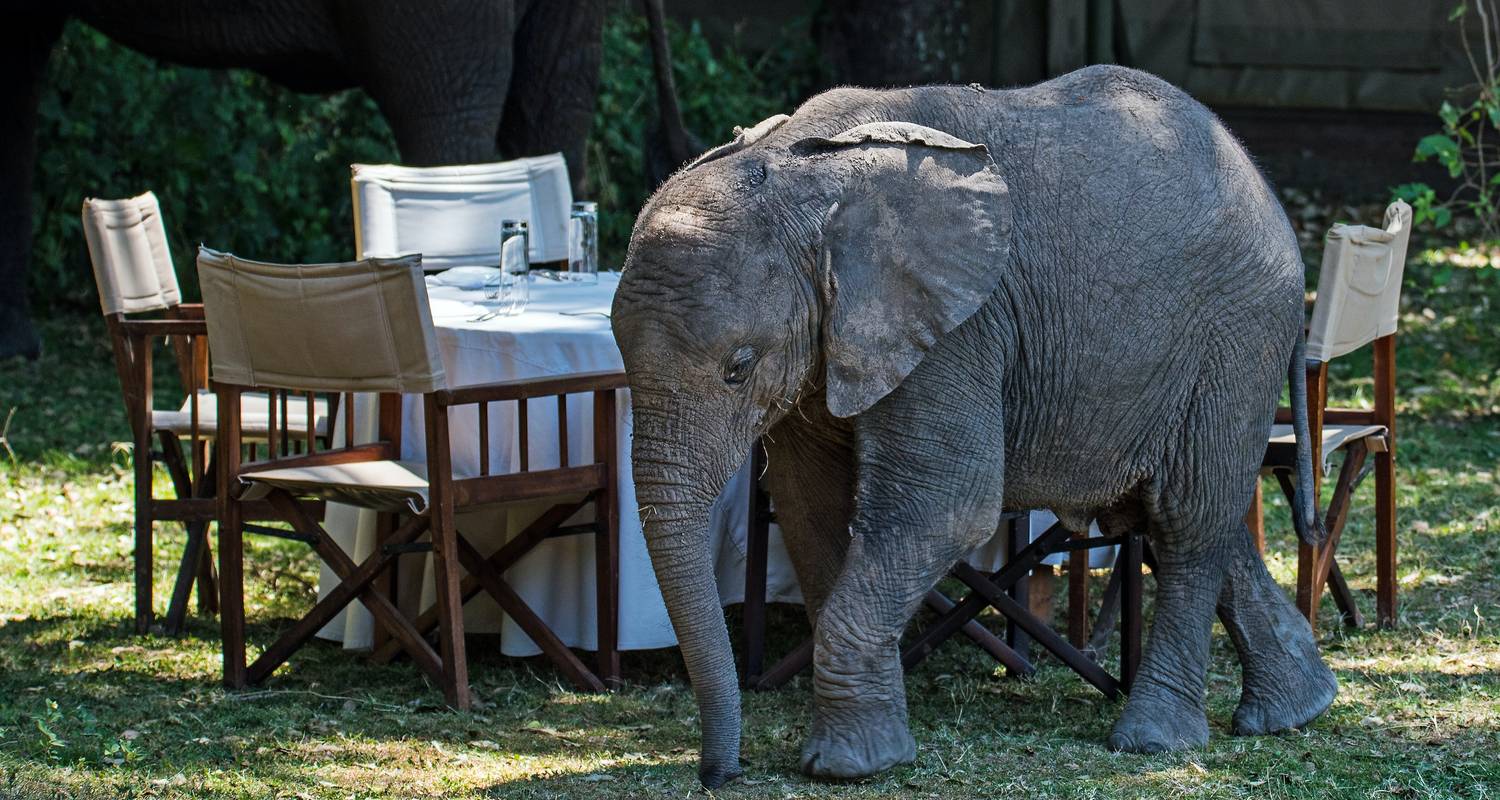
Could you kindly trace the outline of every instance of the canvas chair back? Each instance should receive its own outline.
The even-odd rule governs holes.
[[[283,265],[252,261],[201,247],[196,263],[207,314],[213,380],[239,386],[335,392],[381,392],[426,393],[447,387],[445,375],[435,337],[419,256],[329,264]]]
[[[104,315],[129,314],[163,310],[180,304],[179,286],[172,263],[157,198],[152,192],[134,197],[112,200],[90,198],[83,201],[82,222]]]
[[[393,165],[352,165],[352,186],[357,258],[391,258],[413,253],[421,255],[425,269],[438,270],[461,266],[498,265],[502,220],[517,219],[529,221],[529,253],[532,263],[564,261],[568,258],[568,228],[572,197],[566,164],[560,152],[548,155],[486,164],[416,168]]]
[[[1355,225],[1335,224],[1326,235],[1324,255],[1307,343],[1307,359],[1325,362],[1353,351],[1376,339],[1395,333],[1398,320],[1400,291],[1412,220],[1412,209],[1399,199],[1387,208],[1383,228]]]

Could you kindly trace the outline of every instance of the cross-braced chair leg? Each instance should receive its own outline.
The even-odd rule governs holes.
[[[595,430],[594,453],[602,455],[608,476],[607,485],[596,493],[594,502],[597,630],[597,673],[606,687],[615,688],[621,685],[622,673],[619,642],[620,587],[619,512],[617,501],[616,399],[614,393],[596,394],[594,410]]]
[[[147,425],[136,425],[133,454],[134,470],[134,551],[133,555],[135,594],[135,631],[138,635],[148,633],[153,621],[154,540],[153,495],[153,462],[151,434]],[[145,380],[150,381],[149,361]]]
[[[431,537],[441,653],[442,684],[447,703],[453,708],[466,709],[471,705],[462,617],[463,607],[459,587],[459,543],[461,539],[455,527],[453,493],[449,482],[437,480],[429,484],[429,529]],[[427,427],[427,445],[431,467],[437,475],[452,475],[447,414],[429,398],[426,402]],[[415,632],[408,620],[391,606],[407,630]]]
[[[293,496],[281,490],[274,490],[266,497],[270,504],[294,529],[295,537],[307,542],[340,579],[340,583],[315,604],[312,610],[281,634],[253,663],[245,665],[242,561],[243,526],[232,511],[221,519],[221,624],[224,630],[224,684],[233,689],[262,682],[346,606],[357,599],[367,607],[375,619],[444,690],[445,695],[463,703],[469,696],[468,687],[451,685],[454,670],[446,669],[441,658],[387,597],[371,585],[395,560],[390,548],[408,544],[431,529],[431,518],[425,515],[413,517],[392,533],[385,548],[380,548],[357,565]],[[441,637],[462,637],[461,623],[458,630],[442,631]],[[451,645],[441,645],[445,653],[454,652]]]
[[[924,604],[939,616],[911,640],[902,654],[902,669],[911,669],[933,652],[940,643],[961,631],[1015,675],[1030,676],[1036,669],[1030,658],[979,624],[975,618],[987,605],[996,608],[1006,619],[1008,636],[1026,642],[1035,641],[1109,697],[1129,689],[1136,677],[1141,656],[1143,566],[1154,562],[1142,535],[1136,534],[1094,540],[1082,538],[1066,544],[1074,536],[1059,523],[1015,552],[1000,570],[986,574],[961,561],[949,573],[970,588],[970,594],[956,603],[935,589],[924,598]],[[1012,591],[1052,553],[1070,550],[1087,555],[1087,548],[1119,543],[1120,551],[1110,584],[1116,588],[1106,590],[1106,604],[1114,607],[1102,611],[1094,627],[1094,638],[1086,651],[1075,646],[1033,613],[1022,596],[1019,600]],[[814,642],[810,637],[747,685],[750,689],[769,690],[785,684],[811,664]],[[1116,679],[1096,663],[1097,653],[1116,625],[1115,618],[1119,620],[1121,643],[1120,679]]]
[[[565,521],[590,502],[597,502],[594,494],[578,500],[553,506],[486,559],[460,534],[455,536],[456,560],[467,574],[457,584],[455,605],[459,608],[484,591],[558,667],[578,690],[592,692],[603,691],[611,678],[619,682],[618,629],[606,630],[605,624],[600,626],[601,667],[596,675],[570,650],[502,577],[540,542],[557,533]],[[441,626],[442,610],[434,603],[411,622],[414,631],[424,636]],[[377,663],[389,662],[403,651],[402,642],[392,639],[376,646],[370,658]],[[601,610],[601,623],[618,612],[618,578],[613,584],[601,579],[600,593],[608,593],[615,611]],[[596,535],[596,549],[604,548],[606,560],[618,551],[617,536]],[[605,561],[602,568],[618,575],[618,568]],[[607,519],[596,523],[601,529],[610,523]],[[608,668],[614,668],[614,676],[608,676]]]
[[[760,488],[759,479],[765,469],[766,458],[762,443],[756,441],[751,450],[746,551],[746,569],[742,618],[744,645],[743,686],[754,689],[761,681],[765,667],[766,599],[768,588],[768,569],[769,527],[771,520],[768,495]]]
[[[174,636],[180,634],[184,625],[190,596],[196,582],[200,612],[218,613],[218,592],[213,572],[208,520],[192,520],[183,522],[186,534],[186,541],[176,577],[164,628],[166,633]],[[166,431],[160,431],[160,436],[166,465],[178,497],[199,500],[213,500],[216,485],[211,478],[215,464],[211,461],[195,483],[181,455],[180,444],[176,436]]]
[[[1374,467],[1366,465],[1370,447],[1366,438],[1347,443],[1344,447],[1344,456],[1335,485],[1330,495],[1324,522],[1328,538],[1318,548],[1300,542],[1297,587],[1297,606],[1316,631],[1317,613],[1324,588],[1329,588],[1339,609],[1343,622],[1351,628],[1363,625],[1363,618],[1336,562],[1337,549],[1346,525],[1355,491]],[[1295,489],[1289,472],[1279,469],[1275,473],[1284,494],[1291,504]],[[1377,464],[1386,453],[1376,452]],[[1382,519],[1377,516],[1377,538]]]

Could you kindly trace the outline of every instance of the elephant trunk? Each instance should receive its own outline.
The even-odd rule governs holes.
[[[641,408],[637,401],[636,426],[632,458],[644,532],[656,577],[678,640],[699,707],[702,739],[699,776],[705,787],[717,788],[740,774],[741,707],[733,655],[716,584],[710,537],[710,508],[732,471],[732,453],[718,452],[713,464],[704,466],[704,452],[731,449],[706,443],[695,452],[666,442],[683,437],[653,432],[652,420],[662,418]],[[691,466],[680,458],[685,452],[694,452]]]
[[[646,536],[656,575],[683,655],[699,709],[702,741],[701,746],[699,776],[705,788],[717,788],[740,774],[739,761],[741,726],[740,699],[732,650],[717,589],[709,545],[707,507],[691,512],[690,519],[667,523],[647,523]]]

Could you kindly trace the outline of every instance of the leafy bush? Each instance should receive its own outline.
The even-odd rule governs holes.
[[[1473,218],[1485,240],[1500,238],[1500,10],[1494,0],[1474,0],[1473,5],[1462,3],[1451,12],[1449,21],[1457,21],[1463,46],[1476,82],[1452,90],[1437,112],[1442,123],[1441,132],[1425,136],[1416,146],[1414,160],[1420,162],[1431,160],[1445,168],[1458,185],[1445,199],[1426,183],[1408,183],[1393,188],[1393,193],[1412,204],[1416,225],[1430,220],[1439,229],[1453,221],[1455,211]],[[1470,15],[1477,16],[1482,35],[1481,52],[1475,53],[1469,30]]]
[[[393,138],[372,101],[360,90],[323,97],[292,93],[251,72],[194,69],[164,64],[119,46],[91,28],[70,23],[51,60],[39,115],[31,286],[36,309],[94,305],[95,293],[78,212],[84,196],[123,197],[153,189],[160,199],[178,272],[190,296],[196,294],[192,255],[199,242],[269,260],[319,261],[349,258],[353,247],[348,164],[399,160]],[[612,14],[605,25],[604,56],[598,108],[588,148],[594,198],[602,202],[601,245],[605,264],[621,263],[635,214],[646,198],[642,145],[657,116],[645,20],[631,7]],[[789,29],[785,44],[753,58],[734,46],[716,53],[697,27],[671,26],[675,74],[688,126],[710,144],[728,139],[733,125],[751,123],[794,107],[814,81],[813,49],[804,32]]]
[[[125,197],[151,189],[158,195],[180,279],[191,294],[197,294],[192,258],[199,242],[269,260],[318,261],[347,259],[353,248],[348,164],[358,162],[386,162],[397,158],[392,135],[371,100],[360,91],[324,97],[293,94],[250,72],[194,69],[163,64],[117,45],[92,29],[73,22],[52,56],[38,120],[38,160],[35,178],[31,293],[37,308],[94,304],[95,291],[78,214],[84,196]]]
[[[686,127],[710,147],[732,139],[734,125],[749,126],[777,113],[791,113],[817,82],[817,55],[804,19],[785,28],[776,45],[755,56],[734,45],[716,53],[695,21],[685,30],[669,21],[674,76]],[[607,19],[604,31],[604,64],[596,116],[588,147],[590,179],[601,205],[601,258],[608,266],[622,263],[635,216],[648,197],[644,152],[648,132],[657,126],[658,114],[646,20],[638,14],[616,14]]]

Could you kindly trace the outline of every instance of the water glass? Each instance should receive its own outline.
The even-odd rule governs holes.
[[[569,251],[568,278],[573,281],[588,284],[597,284],[599,264],[598,251],[598,206],[596,202],[588,201],[572,202],[569,230]]]
[[[529,238],[528,223],[523,220],[503,220],[502,227],[500,259],[501,281],[499,297],[502,313],[509,315],[516,315],[524,312],[529,302]]]
[[[505,282],[505,273],[501,270],[497,268],[494,273],[485,275],[483,282],[483,289],[485,298],[489,300],[500,300]]]

